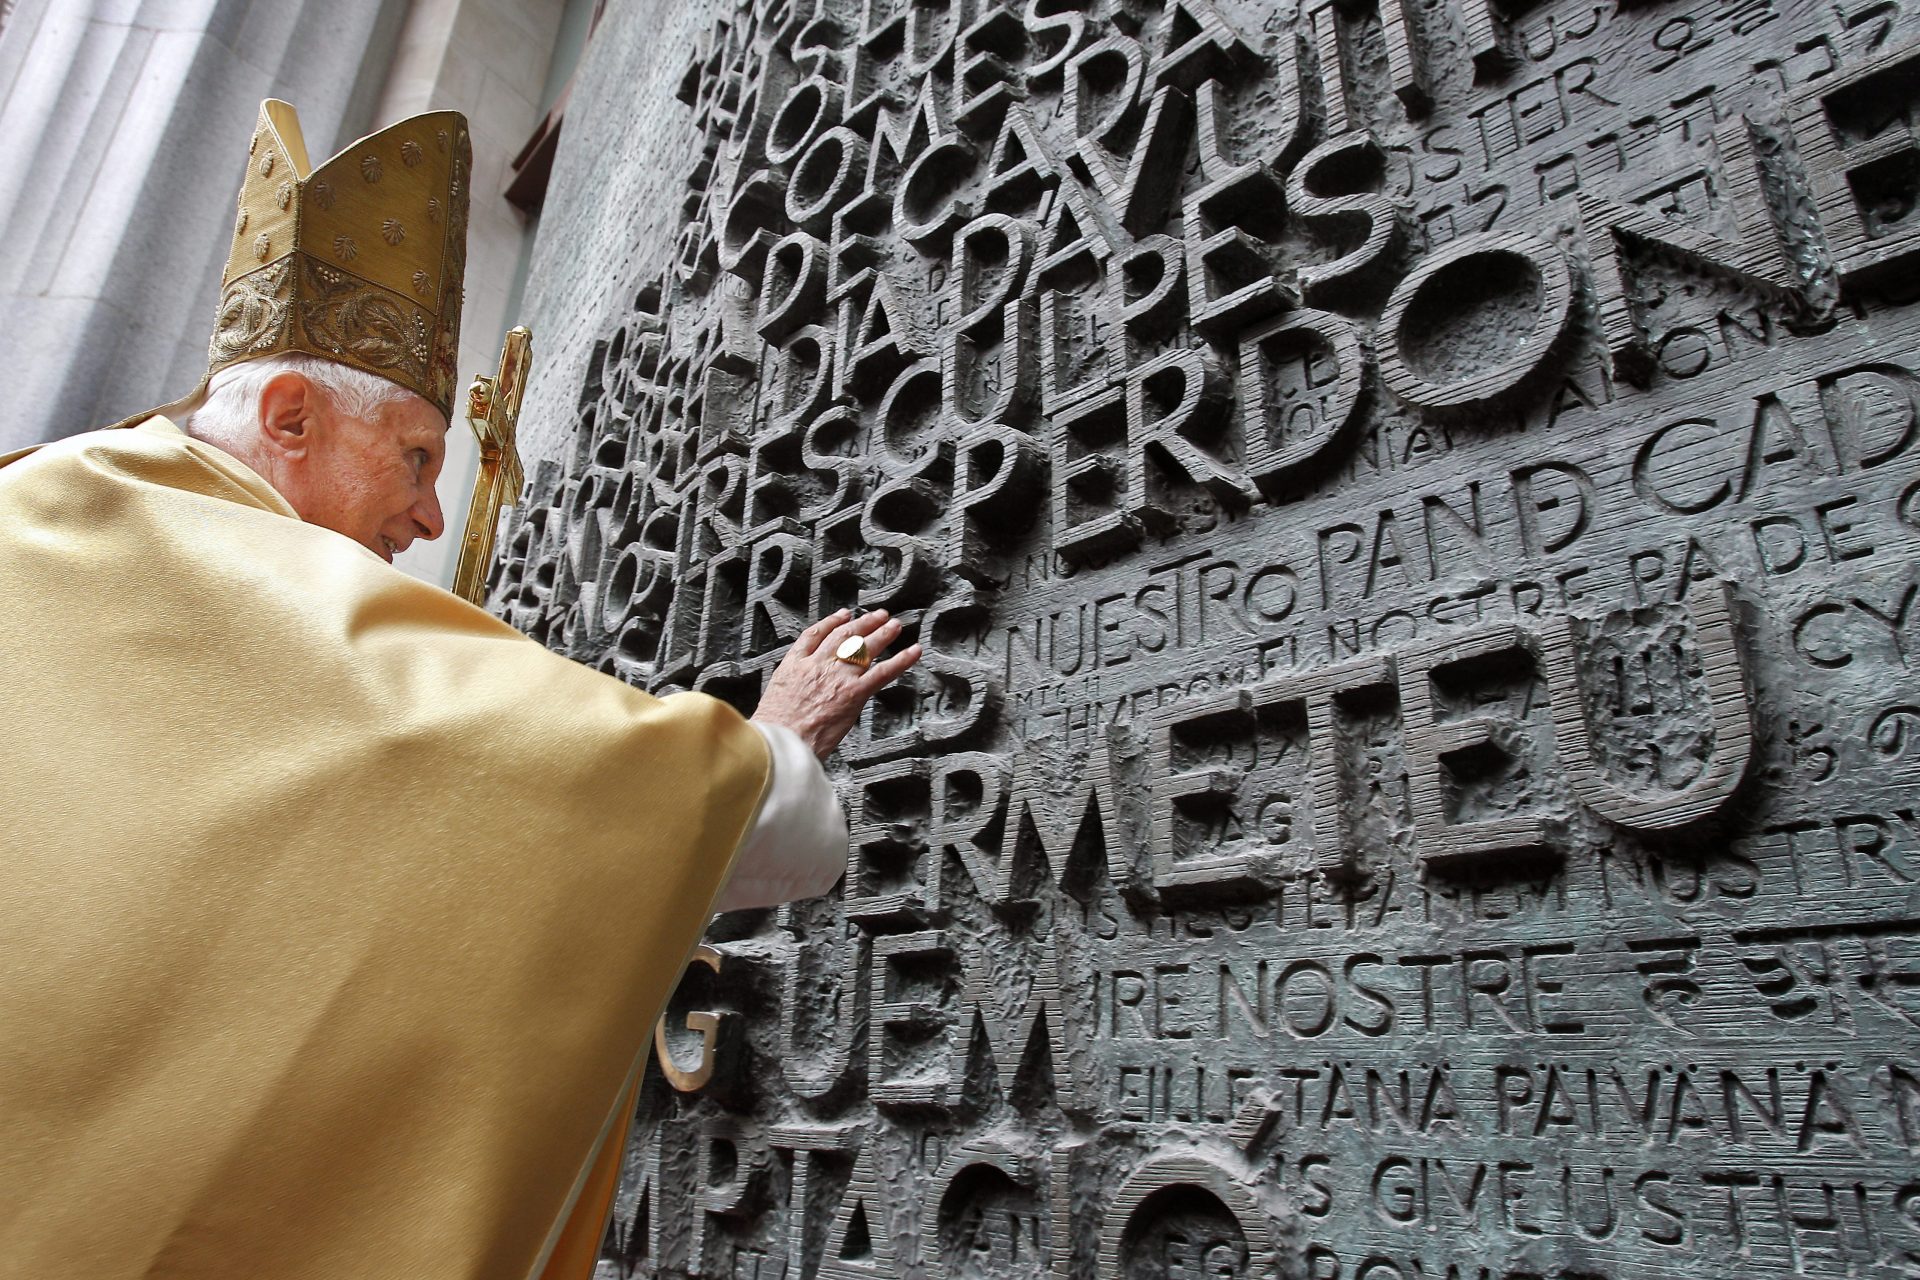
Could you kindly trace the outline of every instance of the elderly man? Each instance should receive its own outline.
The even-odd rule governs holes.
[[[657,699],[549,653],[480,610],[391,568],[394,553],[444,527],[434,492],[453,393],[468,156],[465,120],[444,112],[396,124],[312,168],[290,107],[267,103],[253,141],[207,381],[164,413],[0,459],[0,819],[7,855],[0,1032],[0,1259],[19,1276],[522,1277],[588,1269],[625,1130],[619,1100],[642,1071],[651,1028],[709,913],[826,892],[845,865],[845,826],[821,766],[869,696],[916,661],[917,646],[877,662],[900,628],[881,614],[828,617],[805,633],[769,679],[753,723],[702,694]]]

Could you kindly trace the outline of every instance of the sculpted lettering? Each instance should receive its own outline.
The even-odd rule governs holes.
[[[1916,806],[1920,397],[1914,113],[1920,17],[1897,3],[1127,0],[747,0],[606,13],[595,35],[596,74],[637,91],[568,123],[527,288],[533,326],[556,336],[524,418],[533,478],[502,541],[489,607],[537,640],[656,694],[702,689],[747,710],[798,629],[835,608],[887,607],[926,652],[828,761],[850,819],[847,877],[825,898],[713,922],[722,973],[697,965],[661,1026],[604,1261],[621,1273],[754,1277],[1256,1277],[1368,1280],[1891,1275],[1920,1253]],[[645,96],[673,62],[675,98]]]

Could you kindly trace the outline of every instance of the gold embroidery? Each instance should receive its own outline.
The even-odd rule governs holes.
[[[431,314],[378,287],[297,252],[234,281],[223,293],[216,331],[210,346],[210,363],[215,369],[236,360],[280,350],[302,350],[335,358],[425,392],[437,382],[437,370],[430,370],[430,354],[437,360],[442,343],[455,340],[445,325],[436,325]]]
[[[310,338],[328,352],[349,358],[351,362],[415,387],[427,383],[427,353],[432,333],[440,331],[420,309],[400,306],[387,291],[368,286],[362,281],[307,259],[306,284],[299,306],[301,322]]]
[[[291,313],[289,305],[294,254],[268,267],[251,272],[232,283],[223,293],[209,352],[211,366],[216,368],[243,357],[286,347]]]

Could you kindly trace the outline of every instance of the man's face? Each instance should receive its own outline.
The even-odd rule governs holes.
[[[262,397],[262,431],[278,456],[282,475],[271,477],[303,520],[340,532],[389,561],[420,537],[431,541],[443,532],[444,522],[434,486],[445,458],[447,422],[426,400],[414,395],[383,406],[370,421],[339,413],[330,397],[298,374],[284,374],[269,381]]]

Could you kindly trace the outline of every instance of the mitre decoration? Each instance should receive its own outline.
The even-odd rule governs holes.
[[[288,103],[264,101],[252,141],[210,354],[210,374],[239,361],[288,352],[309,354],[361,368],[412,389],[450,416],[456,388],[456,363],[465,260],[471,150],[466,118],[453,110],[418,115],[361,139],[314,169],[310,164],[296,112]]]
[[[296,110],[284,101],[264,100],[251,141],[205,379],[191,396],[154,412],[175,413],[196,406],[214,372],[243,361],[288,353],[306,354],[356,367],[415,391],[452,417],[465,263],[472,147],[466,120],[458,111],[437,111],[409,118],[349,145],[316,168],[310,162]]]

